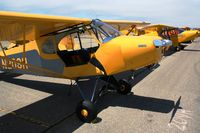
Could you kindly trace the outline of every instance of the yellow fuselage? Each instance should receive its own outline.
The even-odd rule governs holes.
[[[190,31],[185,31],[177,35],[174,35],[170,36],[170,40],[172,41],[174,47],[178,46],[180,43],[191,41],[195,39],[197,36],[198,38],[198,31],[196,30],[188,30]],[[143,35],[150,36],[159,36],[159,35],[157,31],[145,31],[145,34]]]
[[[26,44],[26,59],[25,63],[22,58],[23,58],[23,45],[17,46],[12,48],[5,51],[7,57],[6,58],[1,50],[0,55],[1,59],[0,64],[0,68],[6,70],[10,70],[14,69],[22,71],[22,73],[25,71],[36,74],[54,77],[67,78],[74,79],[79,77],[99,75],[112,75],[121,72],[129,70],[134,70],[146,66],[159,62],[161,59],[162,54],[161,52],[161,48],[156,48],[153,42],[155,39],[160,40],[160,37],[152,36],[119,36],[99,46],[96,52],[91,54],[91,58],[96,58],[104,69],[104,71],[100,69],[96,66],[89,62],[86,64],[67,67],[64,64],[62,60],[57,53],[49,54],[43,52],[43,45],[47,38],[42,38],[35,41],[32,41]],[[31,51],[35,51],[35,55],[31,55]],[[26,67],[20,67],[24,65]]]
[[[192,41],[196,38],[198,37],[198,31],[196,30],[189,30],[187,31],[187,30],[178,35],[178,42],[181,43],[185,42]]]

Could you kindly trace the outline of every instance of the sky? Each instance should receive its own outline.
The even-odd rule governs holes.
[[[76,17],[85,18],[89,18],[94,19],[92,18],[105,19],[112,19],[140,21],[145,21],[150,22],[154,24],[158,24],[159,23],[172,25],[182,27],[180,26],[200,27],[200,0],[141,0],[85,0],[0,0],[0,10],[7,11],[13,11],[29,13],[34,13],[54,15]]]

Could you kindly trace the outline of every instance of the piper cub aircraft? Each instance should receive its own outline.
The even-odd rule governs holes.
[[[159,24],[155,25],[150,25],[145,27],[141,29],[143,31],[138,33],[141,35],[142,33],[142,35],[159,36],[165,39],[168,39],[172,41],[173,42],[173,46],[177,52],[178,51],[184,49],[184,46],[180,44],[182,43],[186,43],[194,40],[198,35],[198,31],[196,30],[183,30],[183,29],[171,26],[170,26]]]
[[[141,36],[139,35],[152,36],[159,36],[163,38],[163,39],[167,39],[172,41],[173,43],[173,47],[174,47],[177,52],[185,47],[180,43],[187,43],[192,41],[196,38],[198,37],[200,32],[197,30],[186,30],[182,28],[178,28],[176,27],[159,24],[153,25],[144,26],[143,28],[138,29],[138,27],[134,24],[133,23],[130,27],[130,24],[127,23],[127,25],[129,25],[129,28],[122,30],[121,32],[126,35]],[[169,48],[169,45],[168,47],[163,48],[166,50],[170,49]],[[120,24],[120,21],[117,22]]]
[[[61,78],[70,79],[75,81],[83,100],[77,105],[76,112],[79,119],[85,122],[90,122],[96,118],[97,112],[95,105],[96,98],[102,89],[97,89],[96,85],[100,79],[113,86],[119,94],[128,94],[131,90],[131,86],[127,81],[122,79],[117,81],[114,76],[116,74],[124,71],[133,70],[159,62],[162,56],[161,49],[162,46],[171,45],[170,41],[163,40],[159,37],[151,36],[124,36],[116,29],[98,19],[93,20],[74,18],[53,16],[30,14],[10,12],[6,12],[0,11],[0,45],[1,49],[0,56],[0,70],[7,72],[38,75]],[[95,76],[97,80],[93,89],[93,93],[90,100],[86,99],[82,89],[78,84],[81,78],[89,77],[90,76]],[[5,41],[7,41],[8,47],[5,47]]]

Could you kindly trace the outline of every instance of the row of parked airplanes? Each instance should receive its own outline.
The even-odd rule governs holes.
[[[116,74],[126,71],[133,71],[144,67],[148,67],[158,63],[161,60],[164,53],[169,50],[173,50],[178,51],[184,49],[183,43],[190,42],[199,36],[200,32],[199,30],[181,28],[159,24],[155,25],[148,25],[138,28],[139,22],[116,20],[103,20],[93,19],[95,20],[76,18],[31,14],[12,12],[0,11],[0,70],[6,72],[39,75],[50,77],[62,78],[74,80],[80,92],[82,99],[77,106],[76,111],[78,118],[84,122],[92,122],[97,116],[97,109],[95,105],[97,99],[103,91],[110,89],[114,89],[119,93],[124,95],[129,93],[132,87],[129,82],[124,79],[118,80],[115,77]],[[91,98],[86,98],[82,88],[78,85],[80,80],[92,76],[96,77],[96,81]],[[103,80],[108,86],[98,89],[96,86],[99,80]]]

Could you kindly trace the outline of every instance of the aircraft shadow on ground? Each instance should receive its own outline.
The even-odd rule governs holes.
[[[166,57],[170,56],[176,53],[176,51],[174,50],[169,50],[165,52],[164,55]]]
[[[172,47],[167,51],[165,52],[164,56],[166,56],[167,57],[172,55],[176,53],[178,51],[174,51],[176,50]],[[187,49],[187,45],[182,47],[184,47],[184,49],[179,51],[188,51],[195,52],[199,52],[200,50],[191,49]]]
[[[107,96],[102,100],[101,104],[99,104],[102,109],[101,110],[110,106],[116,106],[130,108],[138,109],[143,110],[156,112],[165,113],[170,113],[172,110],[174,106],[174,101],[170,100],[156,98],[150,97],[146,97],[137,95],[133,95],[131,94],[129,95],[124,96],[122,95],[111,95]]]
[[[23,74],[10,73],[6,73],[2,72],[4,73],[0,73],[0,80],[3,80],[7,78],[12,78],[17,77],[22,75]]]
[[[8,114],[0,117],[0,133],[26,132],[30,133],[35,132],[59,132],[62,128],[66,132],[72,132],[79,128],[83,123],[79,121],[74,112],[77,104],[81,99],[80,95],[76,86],[72,86],[71,90],[71,94],[69,96],[69,90],[70,86],[65,84],[52,83],[48,82],[38,81],[34,81],[9,77],[4,77],[4,81],[14,84],[30,88],[31,89],[47,92],[53,94],[48,97]],[[112,93],[113,94],[106,95],[100,98],[96,105],[99,107],[99,112],[110,106],[116,106],[137,109],[150,111],[164,113],[168,113],[173,110],[174,106],[174,101],[171,100],[161,99],[151,97],[147,97],[135,95],[129,95],[123,96],[118,94]],[[134,79],[133,86],[147,76],[151,71],[147,70],[143,70],[145,71],[137,74],[140,74]],[[84,87],[88,89],[85,90],[91,92],[91,88],[94,85],[90,83],[84,83],[88,86]]]
[[[194,52],[200,52],[200,50],[194,49],[185,49],[182,51]]]

